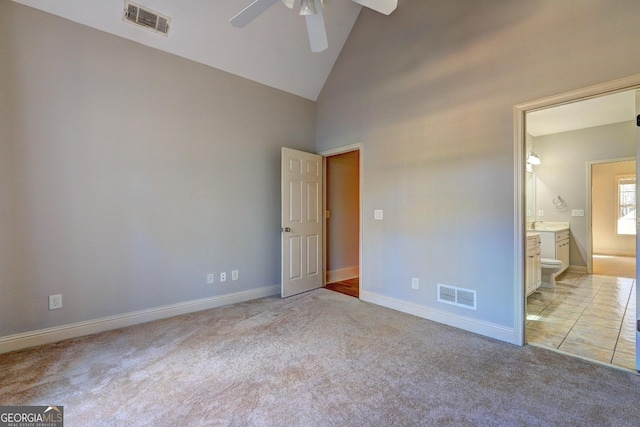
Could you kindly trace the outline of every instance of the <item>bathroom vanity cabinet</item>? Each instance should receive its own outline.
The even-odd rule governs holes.
[[[540,231],[541,243],[541,257],[546,258],[557,259],[563,262],[563,268],[556,274],[558,275],[565,271],[568,267],[570,262],[570,253],[569,249],[570,245],[570,232],[568,228],[566,229],[551,231]]]
[[[538,233],[527,233],[526,255],[525,276],[525,295],[527,296],[536,290],[541,286],[541,235]]]

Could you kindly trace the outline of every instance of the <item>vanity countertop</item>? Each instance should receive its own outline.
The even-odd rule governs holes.
[[[569,229],[569,222],[535,222],[535,228],[528,228],[527,231],[531,231],[542,232],[546,231],[551,232],[555,232],[567,230]],[[530,226],[530,224],[527,225]]]
[[[539,232],[531,231],[527,231],[527,237],[532,237],[539,236],[540,234]]]

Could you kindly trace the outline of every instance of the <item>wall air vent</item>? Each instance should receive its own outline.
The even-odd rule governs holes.
[[[168,35],[170,21],[170,17],[159,14],[145,7],[129,1],[125,0],[124,14],[123,19],[153,31],[164,35]]]
[[[466,308],[468,309],[477,310],[477,306],[476,291],[454,287],[449,285],[437,284],[437,290],[438,294],[437,301],[440,302]]]

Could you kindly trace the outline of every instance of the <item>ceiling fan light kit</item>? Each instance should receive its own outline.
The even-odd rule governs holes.
[[[328,48],[328,44],[326,31],[322,9],[330,1],[326,0],[300,0],[300,8],[299,15],[305,16],[310,43],[312,52],[321,52]],[[277,2],[279,0],[255,0],[231,19],[230,22],[234,27],[241,28],[247,25]],[[397,0],[352,0],[353,2],[376,11],[383,14],[388,15],[394,11],[397,7]],[[286,7],[292,10],[297,0],[282,0]]]
[[[307,16],[314,15],[318,13],[316,8],[315,5],[315,1],[313,0],[301,0],[301,8],[299,14],[299,15],[303,16]]]

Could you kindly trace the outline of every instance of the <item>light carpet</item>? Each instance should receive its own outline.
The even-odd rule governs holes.
[[[367,303],[348,296],[322,289],[285,299],[270,297],[34,348],[0,355],[0,405],[64,405],[65,426],[426,426],[435,425],[470,426],[638,426],[640,418],[640,376],[534,347],[518,347]]]

